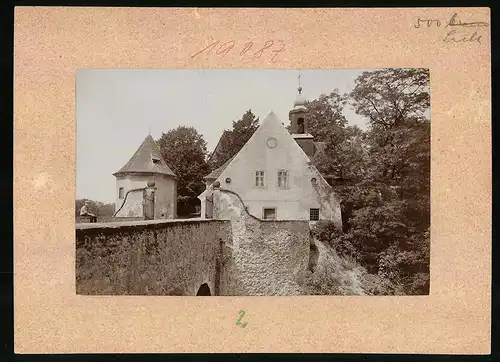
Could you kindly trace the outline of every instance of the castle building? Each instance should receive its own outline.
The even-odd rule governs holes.
[[[150,134],[148,135],[127,163],[118,171],[113,174],[116,178],[116,190],[115,217],[142,217],[144,214],[144,200],[145,194],[144,189],[154,181],[154,219],[171,219],[177,217],[177,180],[176,176],[165,162],[158,146]]]
[[[201,216],[210,218],[212,214],[211,192],[215,182],[219,182],[221,188],[237,193],[250,214],[261,219],[290,220],[308,220],[312,223],[322,220],[332,221],[341,226],[341,218],[340,199],[311,161],[312,157],[324,148],[324,143],[314,141],[314,136],[309,133],[308,112],[302,92],[300,85],[293,109],[289,113],[291,134],[272,111],[266,116],[259,127],[239,152],[220,167],[205,177],[206,190],[198,196],[201,202]]]

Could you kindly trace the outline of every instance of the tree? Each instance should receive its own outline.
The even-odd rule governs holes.
[[[309,132],[314,135],[315,139],[321,141],[325,141],[329,140],[335,143],[338,143],[342,141],[344,137],[344,131],[347,121],[342,111],[347,101],[347,95],[340,95],[338,89],[334,89],[331,93],[321,95],[315,100],[306,102],[305,106],[308,112],[308,124]]]
[[[333,175],[338,179],[354,181],[362,179],[365,171],[366,155],[365,134],[358,126],[344,126],[332,130],[331,134],[325,132],[325,137],[324,141],[326,145],[324,152],[317,153],[313,158],[313,162],[318,169],[325,175]]]
[[[429,83],[429,73],[427,69],[409,69],[394,68],[372,71],[368,71],[361,74],[355,81],[355,89],[350,93],[356,113],[366,116],[370,120],[372,127],[379,126],[385,129],[391,129],[403,124],[410,119],[419,118],[427,111],[430,106]]]
[[[368,271],[389,282],[391,294],[425,294],[429,291],[430,209],[430,124],[428,113],[430,104],[428,71],[423,69],[385,69],[365,72],[355,80],[355,87],[349,96],[351,105],[357,113],[369,119],[369,128],[365,133],[347,128],[337,128],[336,142],[330,137],[329,147],[323,156],[327,160],[319,160],[321,167],[333,171],[338,170],[341,176],[347,175],[351,182],[335,187],[342,197],[343,233],[334,232],[327,228],[320,235],[341,254],[346,254],[356,258]],[[345,159],[341,158],[343,154],[350,155]]]
[[[389,279],[409,294],[425,291],[428,286],[428,266],[430,214],[430,124],[428,113],[430,104],[429,85],[429,72],[424,69],[384,69],[364,73],[356,79],[354,89],[350,94],[353,107],[357,113],[368,118],[370,125],[366,139],[368,150],[366,170],[364,177],[365,190],[370,189],[379,194],[379,203],[374,205],[365,204],[357,205],[349,222],[350,229],[348,236],[360,252],[359,256],[379,274]]]
[[[350,94],[355,111],[369,119],[371,128],[368,139],[370,147],[371,171],[372,177],[393,184],[398,184],[410,175],[411,171],[415,171],[416,162],[425,167],[427,161],[425,156],[415,154],[429,149],[428,145],[430,130],[430,122],[426,113],[430,106],[429,83],[429,72],[424,69],[384,69],[364,73],[356,79],[354,89]]]
[[[209,165],[212,170],[216,169],[224,164],[229,159],[237,153],[246,143],[258,128],[259,124],[259,119],[249,110],[243,114],[242,118],[237,121],[233,121],[231,130],[224,130],[222,135],[216,148],[210,157]]]
[[[386,69],[370,72],[364,72],[356,81],[356,86],[351,94],[353,106],[358,113],[369,118],[371,128],[368,134],[367,141],[369,145],[369,162],[367,166],[367,178],[371,181],[393,187],[402,199],[416,199],[420,205],[428,205],[430,197],[430,122],[427,114],[430,105],[429,84],[429,72],[424,69]],[[424,214],[428,213],[428,206],[421,210]],[[423,229],[427,228],[429,223],[423,223]],[[429,218],[421,215],[424,220]]]
[[[306,102],[305,105],[308,111],[309,132],[314,135],[316,141],[325,143],[324,152],[318,152],[312,160],[315,166],[325,175],[332,175],[338,178],[346,179],[361,178],[362,176],[365,150],[363,145],[365,136],[363,131],[357,126],[348,126],[347,121],[342,111],[347,101],[347,95],[340,95],[338,89],[335,89],[328,94],[322,94],[316,99]],[[290,126],[286,127],[290,130]]]
[[[206,161],[207,152],[206,143],[201,134],[193,127],[180,126],[163,134],[157,142],[161,151],[163,158],[178,178],[177,183],[178,206],[177,209],[179,215],[186,215],[195,211],[195,207],[198,203],[197,197],[204,189],[204,182],[203,178],[209,171],[209,167]]]

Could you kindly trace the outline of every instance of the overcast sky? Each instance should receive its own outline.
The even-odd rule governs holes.
[[[150,131],[155,140],[172,128],[182,125],[195,127],[207,142],[208,149],[213,150],[224,129],[230,129],[233,121],[239,119],[249,108],[262,120],[271,110],[287,125],[289,121],[287,116],[297,94],[298,70],[137,70],[81,69],[77,73],[76,91],[77,127],[77,198],[86,198],[103,202],[115,202],[115,179],[112,175],[127,162]],[[311,100],[336,88],[342,93],[352,91],[354,80],[364,70],[301,70],[301,81],[304,98]],[[366,128],[366,120],[356,114],[347,106],[344,113],[350,123]]]

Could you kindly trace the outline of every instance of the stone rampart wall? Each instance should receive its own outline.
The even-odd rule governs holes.
[[[105,295],[195,295],[202,284],[207,283],[213,296],[220,289],[222,244],[230,243],[231,233],[230,223],[226,221],[197,219],[195,220],[171,220],[120,222],[97,224],[76,224],[76,294]]]

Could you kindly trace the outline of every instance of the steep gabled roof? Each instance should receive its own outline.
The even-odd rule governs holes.
[[[281,156],[288,155],[302,163],[302,168],[314,173],[322,185],[330,189],[331,187],[320,172],[312,163],[310,159],[293,137],[286,129],[276,115],[271,111],[263,121],[259,127],[239,152],[228,160],[224,165],[215,170],[206,177],[215,180],[219,179],[227,172],[231,172],[231,168],[236,169],[236,172],[243,167],[244,167],[248,160],[245,160],[245,155],[251,154],[258,149],[265,149],[262,145],[268,136],[273,136],[277,138],[283,148],[281,152]],[[210,191],[207,189],[197,197],[201,199]],[[320,149],[325,145],[320,142],[316,146]]]
[[[113,174],[116,176],[120,174],[131,173],[152,173],[168,175],[174,177],[175,175],[165,162],[162,156],[159,148],[151,135],[148,135],[128,162],[120,170]],[[152,162],[154,158],[157,162]]]
[[[204,179],[217,179],[222,173],[233,159],[235,158],[237,153],[234,155],[229,159],[221,166],[215,170],[211,172],[211,173],[204,177]]]
[[[224,135],[227,131],[228,130],[224,130],[218,141],[218,142],[211,154],[209,155],[208,160],[209,161],[211,160],[217,151],[221,143],[221,141]]]
[[[214,180],[218,178],[227,167],[231,161],[235,158],[238,152],[237,151],[234,155],[221,166],[203,178],[206,179],[212,179]],[[324,152],[324,151],[326,147],[326,142],[314,142],[315,148],[316,148],[316,152]]]

